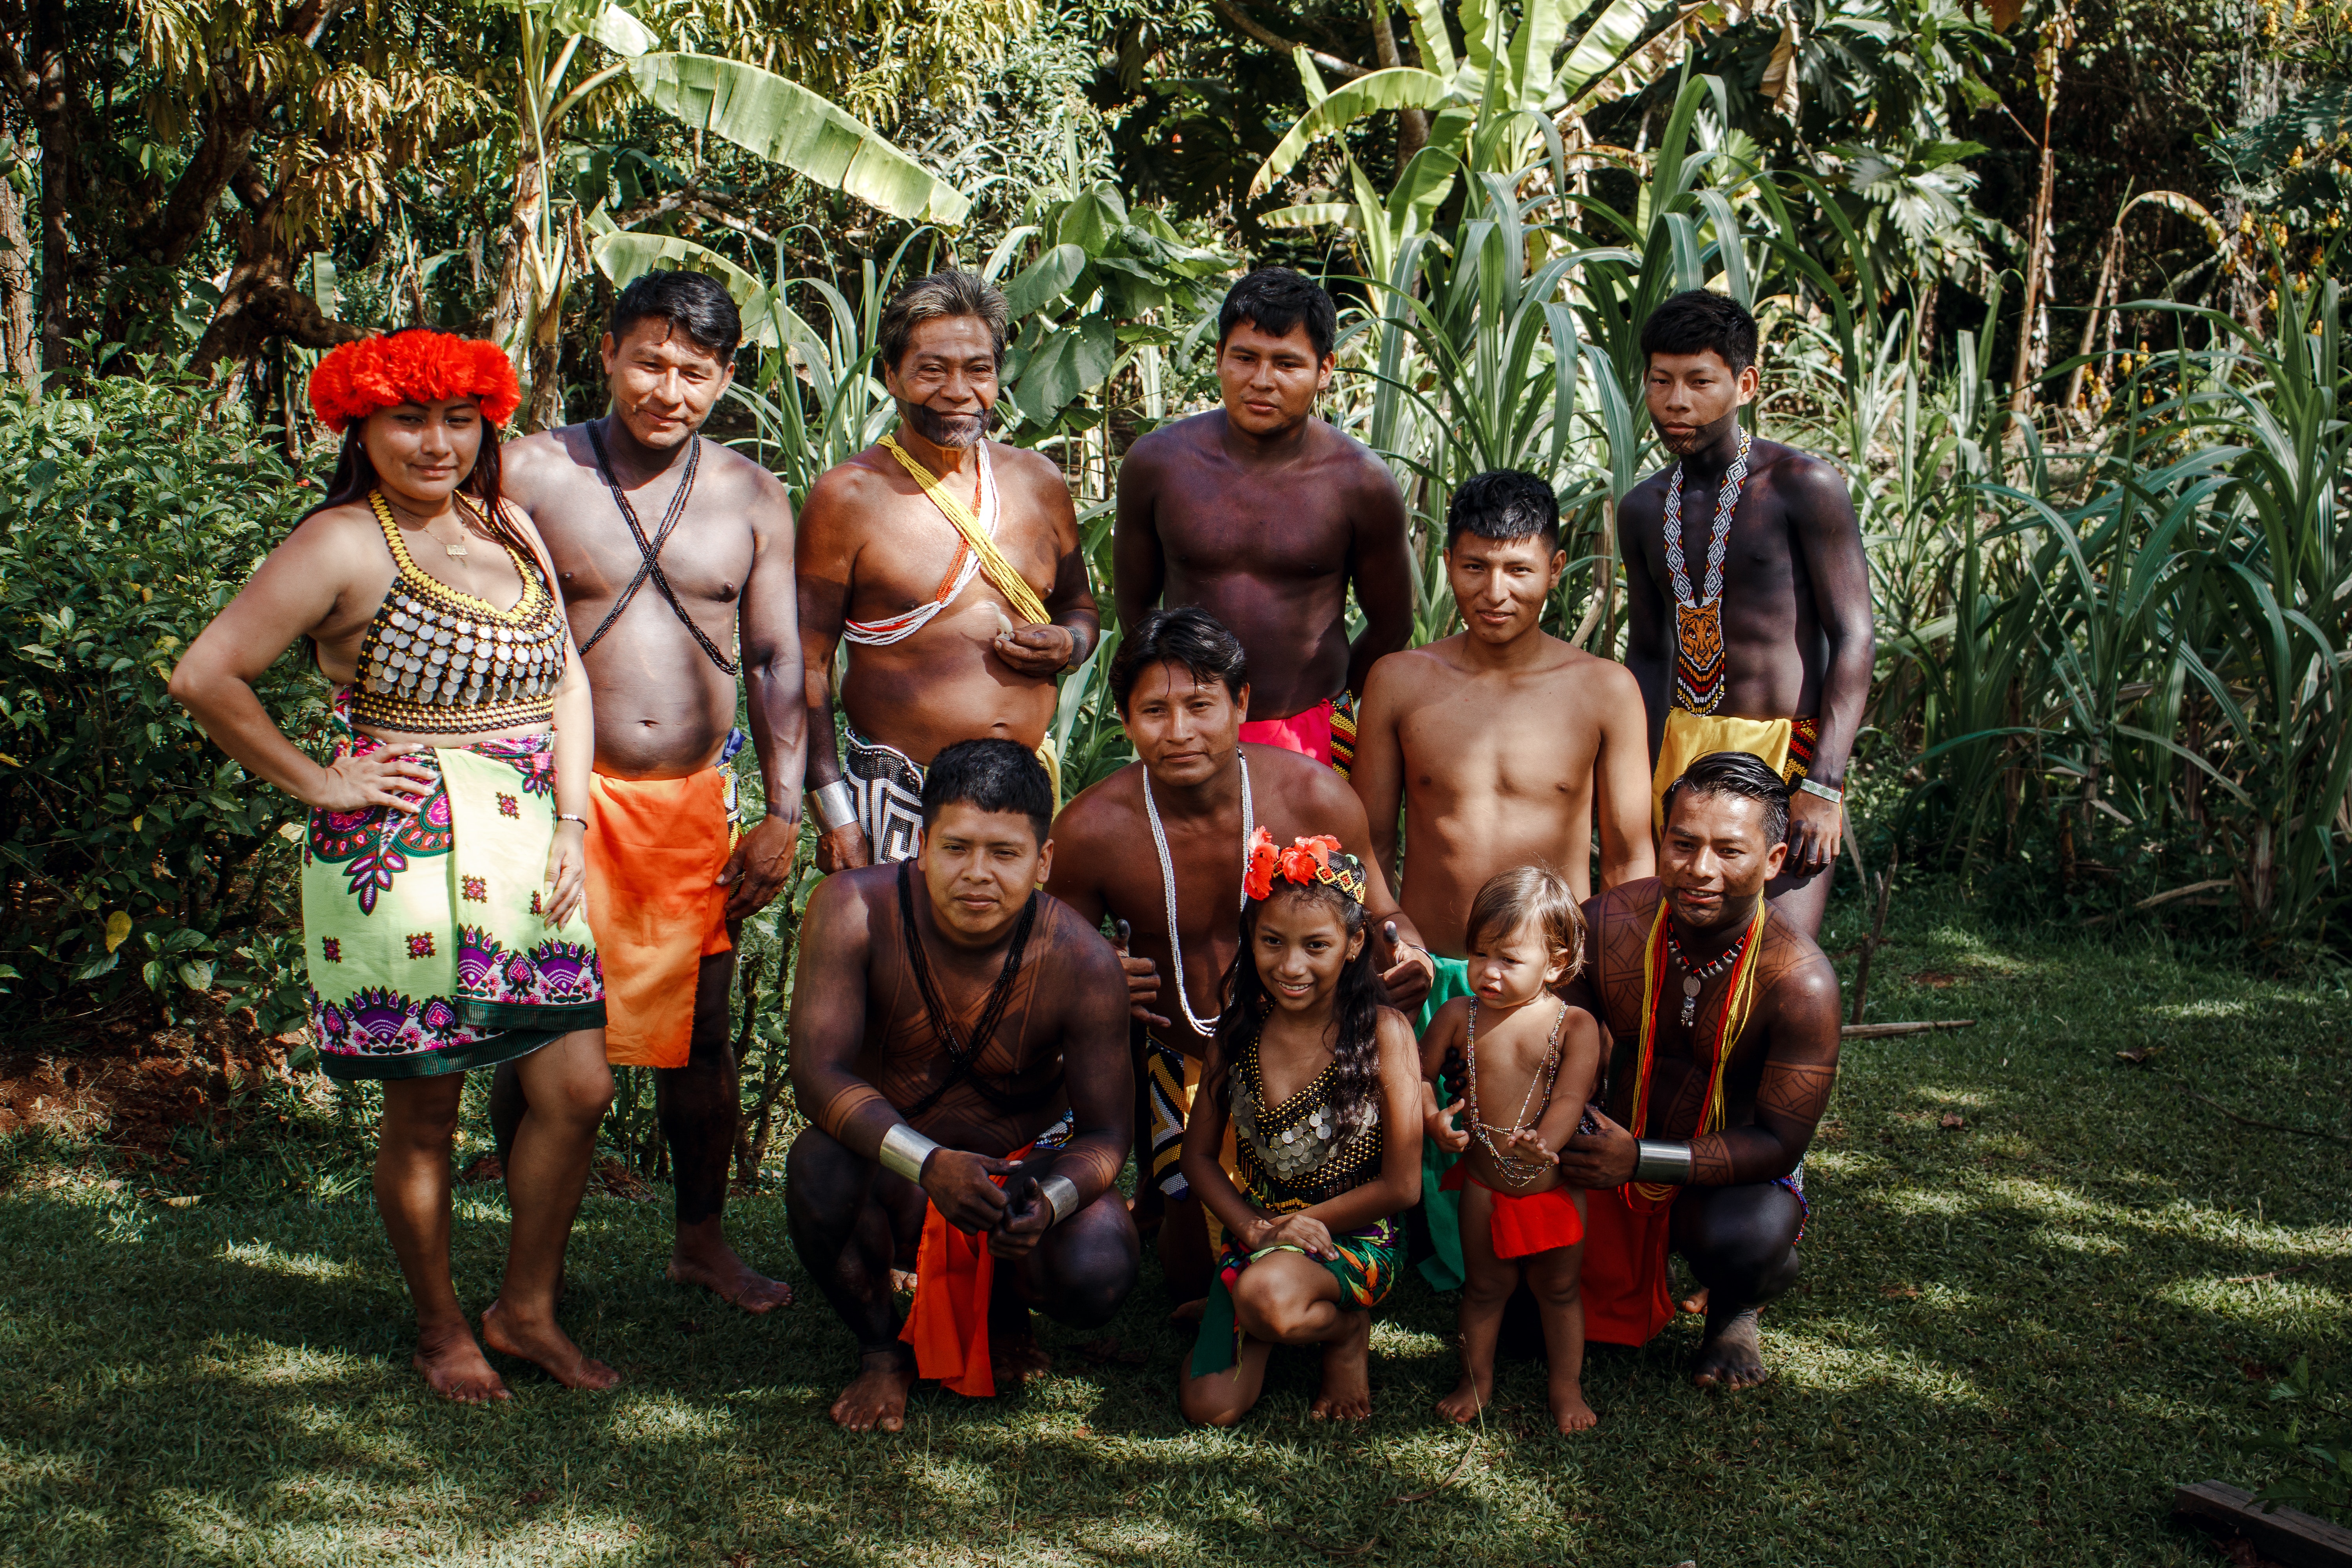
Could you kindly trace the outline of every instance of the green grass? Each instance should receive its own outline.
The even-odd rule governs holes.
[[[2343,1333],[2352,1296],[2352,1145],[2242,1127],[2186,1090],[2262,1121],[2352,1134],[2352,1003],[2106,932],[2017,934],[1933,887],[1906,899],[1874,986],[1873,1017],[1976,1016],[1975,1029],[1854,1046],[1811,1167],[1807,1281],[1767,1318],[1775,1383],[1736,1398],[1691,1391],[1678,1371],[1696,1337],[1686,1319],[1643,1352],[1596,1351],[1586,1381],[1602,1426],[1573,1441],[1543,1431],[1540,1369],[1512,1363],[1483,1432],[1439,1429],[1427,1411],[1454,1381],[1450,1302],[1409,1281],[1375,1331],[1375,1422],[1339,1431],[1307,1421],[1312,1363],[1282,1357],[1264,1406],[1232,1434],[1187,1431],[1171,1395],[1181,1345],[1152,1272],[1113,1331],[1144,1361],[1093,1363],[1048,1325],[1059,1373],[993,1403],[921,1392],[903,1436],[842,1436],[824,1419],[850,1349],[796,1270],[773,1195],[737,1202],[730,1222],[751,1255],[802,1285],[805,1301],[757,1323],[662,1280],[667,1205],[592,1197],[571,1256],[570,1327],[629,1379],[614,1395],[574,1395],[513,1368],[514,1403],[478,1412],[434,1403],[407,1369],[405,1300],[351,1160],[356,1135],[298,1113],[281,1140],[189,1165],[200,1202],[166,1207],[79,1150],[19,1147],[1,1202],[0,1560],[29,1563],[1100,1563],[2172,1564],[2221,1561],[2164,1517],[2174,1483],[2267,1477],[2235,1444],[2268,1417],[2260,1374],[2305,1352],[2340,1397],[2352,1377]],[[460,1189],[460,1292],[478,1306],[495,1284],[503,1214],[495,1189]],[[1851,943],[1859,914],[1844,903],[1824,945]],[[2159,1047],[2141,1068],[2115,1053]]]

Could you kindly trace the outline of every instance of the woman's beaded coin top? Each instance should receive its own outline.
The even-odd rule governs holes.
[[[565,666],[565,623],[562,611],[533,563],[510,547],[506,548],[525,587],[512,609],[503,610],[435,579],[417,566],[380,492],[370,500],[400,573],[366,632],[358,654],[350,717],[356,725],[390,731],[434,734],[487,731],[550,722]]]

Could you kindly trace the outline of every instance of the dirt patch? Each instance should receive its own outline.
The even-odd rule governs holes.
[[[0,1137],[37,1129],[77,1139],[95,1139],[152,1156],[165,1152],[177,1128],[191,1122],[216,1125],[231,1114],[230,1104],[238,1088],[254,1088],[265,1078],[294,1085],[287,1054],[308,1045],[306,1031],[263,1037],[249,1008],[226,1009],[225,994],[201,1000],[178,1022],[166,1020],[151,997],[133,996],[70,1021],[34,1049],[0,1045]]]

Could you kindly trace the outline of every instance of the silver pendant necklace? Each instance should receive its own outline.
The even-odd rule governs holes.
[[[1680,1021],[1685,1029],[1693,1026],[1704,982],[1721,974],[1736,964],[1748,944],[1749,927],[1731,947],[1706,963],[1694,968],[1682,952],[1670,926],[1666,939],[1670,956],[1684,972]]]
[[[1185,1021],[1198,1036],[1213,1037],[1217,1020],[1214,1016],[1205,1022],[1192,1009],[1185,985],[1172,862],[1160,816],[1157,812],[1148,767],[1143,777],[1143,796],[1159,860],[1173,972],[1173,984]],[[1242,837],[1244,868],[1246,873],[1248,851],[1255,827],[1253,802],[1246,757],[1235,748],[1240,772],[1243,816]],[[1238,907],[1246,909],[1247,896],[1245,885]]]

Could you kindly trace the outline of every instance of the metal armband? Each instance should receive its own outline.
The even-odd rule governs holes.
[[[1078,1210],[1080,1194],[1075,1183],[1066,1175],[1054,1174],[1038,1183],[1038,1193],[1050,1205],[1054,1214],[1053,1224],[1059,1224]]]
[[[883,1168],[919,1184],[927,1156],[942,1146],[903,1122],[892,1127],[883,1137],[878,1152],[878,1160]]]
[[[1690,1143],[1643,1139],[1637,1141],[1637,1161],[1632,1180],[1639,1184],[1683,1184],[1689,1181],[1694,1167]]]
[[[836,779],[810,792],[822,829],[829,832],[857,822],[857,811],[851,788],[845,780]]]

